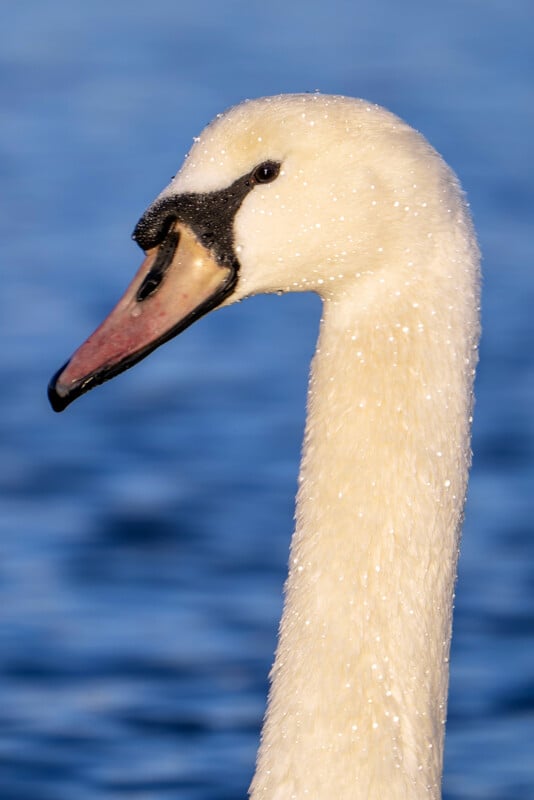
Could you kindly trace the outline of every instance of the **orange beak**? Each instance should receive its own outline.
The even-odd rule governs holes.
[[[220,264],[212,253],[200,244],[188,226],[175,223],[159,246],[147,251],[145,260],[122,298],[110,314],[52,379],[47,390],[52,409],[59,412],[80,395],[134,365],[163,343],[180,332],[201,316],[216,307],[234,288],[237,278],[236,269]]]

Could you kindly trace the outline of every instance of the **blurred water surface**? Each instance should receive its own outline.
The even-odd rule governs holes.
[[[445,776],[445,799],[525,800],[534,796],[532,741],[534,687],[532,520],[534,516],[533,207],[533,13],[531,1],[457,0],[442,5],[420,0],[327,2],[174,2],[27,1],[3,5],[0,35],[1,149],[0,241],[3,280],[0,417],[2,421],[0,608],[0,797],[4,800],[222,800],[244,797],[252,771],[281,605],[304,414],[307,370],[317,330],[319,303],[313,296],[259,298],[209,316],[135,369],[80,401],[58,418],[44,400],[46,381],[114,303],[139,263],[140,255],[128,237],[138,217],[180,164],[193,136],[218,112],[245,97],[289,91],[316,90],[362,96],[385,105],[419,128],[456,169],[469,195],[484,254],[484,330],[474,433],[474,458],[457,594]]]

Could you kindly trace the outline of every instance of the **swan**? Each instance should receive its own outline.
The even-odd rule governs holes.
[[[402,800],[440,797],[453,595],[470,455],[470,430],[479,327],[479,254],[467,206],[455,175],[421,135],[387,110],[362,100],[317,94],[296,94],[245,101],[216,118],[195,141],[183,167],[139,220],[133,235],[147,256],[118,306],[50,382],[49,399],[58,412],[80,394],[129,367],[210,310],[261,292],[315,291],[324,301],[318,343],[311,367],[307,417],[285,600],[256,769],[250,790],[252,800]]]

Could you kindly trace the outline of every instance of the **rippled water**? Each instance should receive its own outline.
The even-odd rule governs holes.
[[[474,434],[475,453],[457,595],[445,777],[445,798],[519,800],[534,796],[532,733],[534,689],[532,532],[534,511],[533,212],[532,94],[534,13],[530,2],[358,2],[324,3],[167,2],[29,1],[4,7],[0,54],[2,91],[0,216],[3,282],[0,408],[2,424],[0,607],[0,797],[4,800],[101,799],[216,800],[244,797],[253,765],[281,604],[304,414],[306,378],[320,311],[315,297],[259,298],[208,317],[132,371],[85,398],[60,417],[49,412],[44,392],[49,377],[113,304],[140,261],[128,234],[142,211],[178,167],[192,138],[215,113],[246,96],[312,89],[367,97],[391,108],[423,131],[456,169],[469,193],[484,255],[484,331]]]

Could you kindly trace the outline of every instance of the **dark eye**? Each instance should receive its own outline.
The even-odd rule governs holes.
[[[257,166],[252,175],[253,179],[256,183],[270,183],[278,177],[280,170],[280,163],[272,161],[267,161]]]

